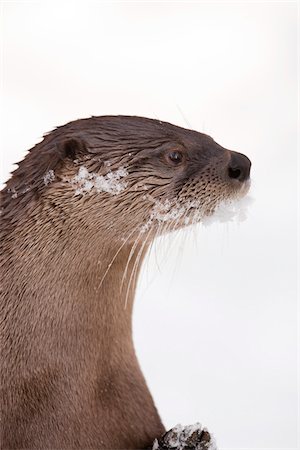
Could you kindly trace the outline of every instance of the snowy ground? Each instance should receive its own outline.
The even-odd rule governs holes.
[[[2,74],[1,181],[5,181],[13,163],[23,158],[25,151],[39,141],[43,133],[72,119],[103,114],[132,114],[158,118],[208,133],[223,146],[247,154],[253,162],[251,196],[255,199],[246,222],[204,226],[177,233],[157,242],[145,264],[139,287],[134,318],[134,330],[137,350],[146,377],[166,427],[200,422],[213,432],[222,450],[295,449],[297,445],[297,372],[296,235],[296,119],[297,111],[296,56],[296,4],[290,2],[144,3],[56,2],[14,2],[1,2]]]

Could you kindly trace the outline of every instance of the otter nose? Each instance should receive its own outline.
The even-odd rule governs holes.
[[[231,157],[228,165],[227,172],[229,178],[238,180],[241,182],[245,181],[249,178],[250,174],[251,162],[248,157],[240,153],[236,152],[231,152]]]

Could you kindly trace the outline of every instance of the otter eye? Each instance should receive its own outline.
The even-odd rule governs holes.
[[[167,158],[174,164],[176,165],[180,164],[183,160],[183,153],[179,151],[172,151],[167,154]]]

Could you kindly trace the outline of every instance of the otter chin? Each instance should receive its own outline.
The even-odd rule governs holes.
[[[207,135],[157,120],[131,116],[102,116],[74,121],[52,131],[26,155],[1,192],[1,355],[2,359],[1,382],[1,446],[6,449],[65,449],[102,448],[135,449],[147,448],[165,431],[137,361],[132,338],[132,309],[137,279],[144,256],[152,240],[158,235],[212,218],[222,206],[242,198],[250,187],[250,161],[245,155],[223,148]]]

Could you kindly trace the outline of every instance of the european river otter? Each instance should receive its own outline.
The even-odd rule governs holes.
[[[145,252],[155,236],[210,216],[222,201],[238,198],[246,193],[249,184],[250,162],[246,156],[224,149],[209,136],[156,120],[124,116],[103,116],[74,121],[51,132],[27,154],[1,193],[1,357],[1,436],[3,449],[125,449],[146,448],[165,431],[155,407],[136,358],[132,338],[132,309],[137,277]]]

